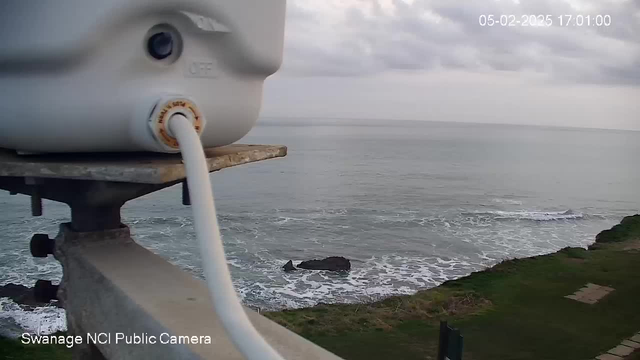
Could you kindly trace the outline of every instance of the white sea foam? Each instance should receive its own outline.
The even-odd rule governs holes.
[[[18,337],[21,332],[26,332],[44,335],[51,334],[60,331],[66,331],[67,327],[65,313],[64,309],[51,306],[34,308],[34,310],[24,310],[17,304],[8,298],[0,298],[0,325],[4,324],[9,326],[3,326],[5,330],[4,336],[13,337]]]
[[[501,198],[494,198],[493,200],[492,198],[492,202],[503,204],[512,205],[522,205],[523,203],[522,201],[518,200],[509,199]]]
[[[497,211],[482,211],[474,212],[474,214],[481,215],[487,215],[492,216],[496,219],[510,219],[523,220],[548,221],[570,219],[580,219],[585,216],[581,213],[576,213],[571,210],[559,211],[552,211],[548,212],[542,211],[530,211],[526,210],[514,211]]]
[[[291,210],[268,214],[224,214],[220,216],[228,262],[234,278],[234,285],[245,305],[270,310],[311,306],[321,303],[352,303],[375,300],[392,295],[410,294],[468,274],[507,258],[530,256],[550,252],[569,245],[584,245],[592,241],[593,235],[585,225],[588,221],[568,221],[582,219],[585,215],[568,211],[473,211],[462,209],[436,214],[410,209],[395,211],[373,211],[358,209],[303,209],[298,212]],[[195,276],[203,277],[197,243],[188,219],[180,217],[155,217],[141,220],[131,228],[137,241]],[[325,254],[330,249],[340,249],[353,236],[363,239],[366,233],[378,234],[378,238],[392,228],[400,233],[392,251],[383,250],[377,240],[362,244],[361,260],[352,260],[352,269],[347,275],[303,270],[285,274],[280,267],[289,259],[306,260],[318,253]],[[11,282],[30,285],[44,273],[57,280],[61,274],[55,261],[43,262],[30,256],[26,247],[19,245],[1,254],[6,260],[0,267],[0,284]],[[44,328],[64,329],[63,325],[50,326],[51,310],[63,314],[63,310],[46,308],[26,315],[19,309],[11,310],[15,316],[3,312],[5,320],[32,328],[38,323],[45,323]],[[14,228],[14,237],[27,237],[31,230]],[[517,220],[529,220],[529,224]],[[531,220],[540,221],[534,225]]]
[[[392,295],[412,294],[421,289],[433,287],[447,280],[466,275],[471,272],[484,267],[483,263],[473,263],[459,259],[447,259],[436,257],[412,257],[385,255],[354,263],[351,272],[342,274],[322,271],[301,270],[289,273],[274,273],[271,269],[266,281],[251,281],[244,279],[235,279],[234,284],[244,302],[252,306],[269,309],[296,308],[311,306],[321,303],[352,303],[375,300]],[[285,263],[284,259],[270,259],[276,267]]]
[[[283,225],[290,221],[309,221],[308,219],[304,219],[291,217],[278,217],[278,219],[274,221],[274,224],[281,225]]]

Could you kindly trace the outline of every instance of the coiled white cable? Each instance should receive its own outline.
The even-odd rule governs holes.
[[[195,230],[199,245],[203,263],[204,273],[215,310],[230,338],[240,352],[249,360],[284,360],[278,352],[271,347],[252,325],[245,312],[234,289],[227,264],[218,224],[213,195],[205,154],[199,137],[190,121],[184,115],[176,114],[171,117],[168,125],[172,134],[178,141],[185,166],[189,191],[193,213]]]

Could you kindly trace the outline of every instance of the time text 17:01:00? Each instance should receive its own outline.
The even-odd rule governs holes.
[[[610,26],[612,21],[610,15],[560,15],[556,16],[550,15],[483,15],[479,15],[479,26],[502,26],[506,27],[521,26],[541,27],[560,26],[568,27],[577,26],[602,27],[606,27]]]

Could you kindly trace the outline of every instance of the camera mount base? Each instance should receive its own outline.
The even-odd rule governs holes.
[[[133,359],[146,358],[169,359],[243,359],[229,339],[212,307],[207,288],[204,282],[183,271],[135,242],[131,237],[127,226],[122,224],[120,210],[127,201],[185,181],[185,170],[179,154],[136,153],[132,154],[58,154],[19,156],[8,150],[0,150],[0,189],[32,196],[33,215],[42,215],[41,198],[67,203],[71,209],[71,221],[61,225],[54,246],[35,246],[40,257],[51,251],[63,267],[63,276],[57,295],[66,311],[69,335],[80,335],[84,343],[73,347],[75,359]],[[246,308],[250,320],[265,339],[286,358],[339,359],[332,354]],[[205,151],[210,172],[247,163],[285,156],[287,151],[285,146],[255,145],[231,145]],[[98,341],[87,344],[88,334]]]

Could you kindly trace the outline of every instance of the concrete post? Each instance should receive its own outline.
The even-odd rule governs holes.
[[[86,346],[77,347],[76,358],[105,359],[244,359],[234,347],[213,310],[205,283],[188,274],[134,242],[130,237],[128,227],[95,232],[74,232],[68,224],[62,224],[55,242],[55,256],[63,266],[64,274],[58,296],[67,311],[67,319],[71,334],[82,336]],[[247,308],[247,313],[254,325],[267,341],[287,359],[340,359],[334,355]],[[95,348],[86,344],[87,334],[105,333],[110,335],[109,342],[95,344]],[[187,343],[177,344],[161,344],[171,340],[173,336],[186,336]],[[126,344],[127,340],[136,341],[134,335],[139,335],[141,344]]]

